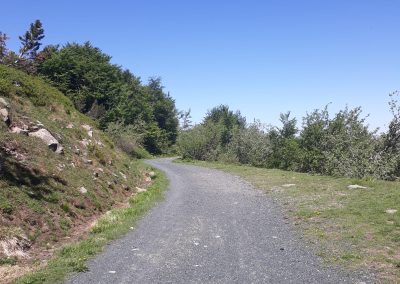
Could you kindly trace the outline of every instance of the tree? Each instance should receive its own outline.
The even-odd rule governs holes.
[[[21,40],[22,47],[20,48],[19,59],[29,59],[33,60],[36,56],[39,49],[41,45],[40,41],[44,38],[44,30],[40,21],[41,20],[37,20],[33,23],[31,23],[30,28],[23,36],[19,36],[20,42]]]
[[[181,130],[187,130],[191,128],[192,127],[191,114],[191,109],[190,108],[186,111],[180,111],[179,114],[179,118],[181,121]]]
[[[151,106],[153,107],[153,112],[155,120],[158,126],[162,130],[164,130],[167,135],[168,144],[170,145],[175,144],[178,133],[179,120],[178,119],[178,112],[175,106],[175,102],[172,98],[169,93],[165,94],[163,91],[163,87],[161,83],[161,78],[157,77],[155,78],[150,78],[148,83],[146,87],[149,97]]]
[[[0,32],[0,63],[9,66],[20,69],[28,73],[36,73],[37,69],[37,64],[36,59],[41,43],[40,41],[44,38],[44,30],[40,21],[38,19],[33,23],[31,23],[30,28],[24,35],[19,37],[21,43],[21,47],[18,54],[13,51],[7,50],[6,45],[6,41],[8,38],[5,33]]]
[[[7,35],[4,33],[0,32],[0,63],[2,63],[4,62],[4,58],[7,56],[8,52],[6,45],[6,42],[8,39]]]
[[[294,118],[290,119],[290,115],[291,113],[289,110],[288,112],[280,114],[280,122],[282,123],[282,127],[279,131],[282,138],[288,139],[290,138],[294,138],[296,133],[298,132],[298,130],[296,126],[297,122],[296,118]]]
[[[221,133],[220,132],[221,142],[221,146],[224,147],[231,141],[234,128],[244,128],[246,125],[246,119],[241,115],[240,111],[232,112],[227,105],[220,105],[215,107],[208,111],[203,121],[203,124],[216,124],[221,126],[217,129],[220,129]]]

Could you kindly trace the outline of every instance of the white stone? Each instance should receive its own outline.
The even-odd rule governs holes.
[[[82,128],[83,128],[87,131],[91,131],[92,129],[93,128],[89,125],[84,124],[83,126],[82,124]]]
[[[366,189],[367,187],[362,186],[358,185],[354,184],[356,185],[348,185],[348,189]]]
[[[12,133],[19,134],[23,133],[24,134],[28,133],[27,132],[27,131],[20,128],[21,127],[14,126],[12,127],[11,127],[9,131]]]
[[[146,192],[147,190],[147,189],[136,187],[136,189],[137,193]]]
[[[5,107],[8,108],[10,107],[9,104],[4,98],[0,97],[0,104]]]
[[[89,145],[90,141],[91,140],[87,140],[85,137],[84,139],[80,141],[81,144],[86,147]]]
[[[83,194],[87,193],[87,189],[86,188],[82,186],[79,190],[79,191]]]
[[[281,186],[287,188],[292,187],[297,185],[295,184],[285,184]]]
[[[9,114],[7,109],[5,108],[1,109],[0,110],[0,115],[2,116],[2,120],[5,122],[9,121]]]
[[[388,214],[394,214],[399,210],[393,209],[387,209],[385,212]]]
[[[124,173],[120,172],[118,173],[125,179],[123,180],[127,180],[127,177]]]

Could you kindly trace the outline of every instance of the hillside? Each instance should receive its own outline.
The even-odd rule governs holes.
[[[5,281],[14,277],[16,271],[23,272],[29,269],[29,264],[45,261],[61,244],[81,238],[97,217],[113,207],[125,206],[128,198],[150,183],[149,170],[117,149],[109,138],[97,128],[96,122],[76,111],[71,101],[59,91],[42,80],[11,68],[0,65],[0,239],[0,273]]]

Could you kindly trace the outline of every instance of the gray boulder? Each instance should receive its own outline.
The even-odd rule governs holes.
[[[0,111],[0,116],[4,123],[5,122],[8,127],[11,123],[11,120],[7,108],[1,108]]]
[[[37,137],[47,144],[50,149],[59,154],[62,154],[63,152],[63,148],[59,143],[57,139],[47,130],[43,128],[37,131],[33,132],[31,132],[27,135],[34,137]]]

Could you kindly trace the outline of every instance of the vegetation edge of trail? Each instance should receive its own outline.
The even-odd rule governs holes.
[[[90,231],[88,237],[75,243],[69,244],[59,249],[48,263],[44,266],[15,280],[13,283],[17,284],[50,283],[58,283],[64,280],[73,273],[88,271],[87,261],[94,257],[101,252],[107,243],[120,237],[129,232],[139,219],[155,205],[157,201],[163,200],[163,192],[167,189],[169,182],[165,174],[154,168],[156,174],[153,180],[154,182],[146,191],[135,195],[129,199],[129,207],[125,208],[115,208],[100,217]]]
[[[400,279],[400,210],[397,210],[400,203],[399,182],[315,175],[275,169],[258,168],[258,167],[217,162],[211,162],[187,160],[176,160],[173,162],[188,164],[221,170],[239,176],[264,192],[278,202],[283,210],[285,221],[290,222],[295,230],[305,237],[306,242],[310,244],[317,255],[321,257],[326,264],[339,265],[357,273],[367,273],[386,283],[397,283]],[[364,188],[351,189],[350,185],[359,185]]]

